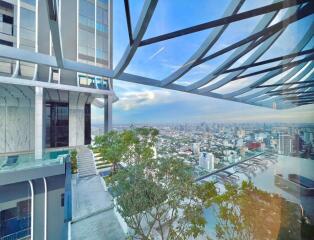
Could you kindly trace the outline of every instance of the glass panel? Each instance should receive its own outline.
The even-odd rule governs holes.
[[[271,0],[246,0],[241,8],[239,12],[243,12],[252,10],[253,9],[259,8],[273,3],[277,1]]]
[[[260,59],[261,61],[264,60],[293,53],[293,50],[303,37],[305,33],[306,33],[311,30],[310,29],[312,22],[312,16],[309,16],[305,18],[289,25],[281,35],[276,41],[265,53]],[[291,44],[287,44],[288,41]]]
[[[20,48],[23,49],[31,51],[35,51],[36,38],[35,27],[35,12],[21,7],[20,10]],[[35,66],[36,65],[25,62],[20,62],[20,70],[19,74],[24,77],[30,79],[32,79],[34,74]]]
[[[221,66],[230,56],[235,51],[233,50],[232,50],[220,56],[210,60],[204,63],[194,67],[188,72],[175,82],[178,84],[183,85],[189,85],[194,83],[202,79],[208,75],[212,73],[221,67]]]
[[[121,59],[126,48],[129,44],[128,30],[127,29],[126,18],[124,8],[124,1],[122,0],[115,0],[113,6],[113,14],[114,18],[113,25],[113,43],[112,41],[114,51],[113,52],[113,67],[115,67]]]
[[[69,144],[69,109],[68,104],[64,103],[47,102],[45,105],[45,112],[46,134],[46,147],[59,147],[68,146]]]
[[[233,92],[239,90],[248,86],[252,84],[259,79],[265,75],[265,73],[263,74],[261,74],[247,78],[240,79],[233,81],[232,81],[217,89],[213,91],[213,92],[221,94],[225,94]]]
[[[264,16],[258,16],[235,22],[229,25],[221,36],[217,42],[210,50],[206,55],[207,56],[214,53],[242,40],[251,35],[256,26],[262,18]]]
[[[0,197],[0,223],[1,227],[0,236],[1,239],[26,239],[30,238],[31,232],[31,211],[32,213],[31,204],[31,191],[28,182],[21,182],[23,183],[18,183],[0,186],[0,196],[6,196],[6,198]]]
[[[97,2],[97,9],[96,16],[97,14],[96,29],[96,62],[98,66],[103,66],[108,68],[109,66],[109,60],[108,62],[109,56],[109,31],[108,27],[109,19],[108,9],[108,5],[101,2]]]
[[[36,2],[36,0],[21,0],[22,2],[35,6]]]
[[[95,6],[95,2],[90,0],[80,0],[79,3],[79,29],[78,40],[79,38],[78,55],[79,61],[90,64],[94,64],[95,62]]]
[[[67,150],[58,150],[48,151],[49,150],[45,151],[42,159],[39,159],[35,160],[35,156],[34,153],[20,154],[13,154],[15,155],[9,154],[2,154],[0,157],[0,173],[19,171],[22,170],[42,167],[45,166],[51,166],[63,164],[65,159],[63,158],[70,152]]]
[[[173,71],[177,69],[187,61],[191,56],[197,50],[208,35],[209,34],[209,30],[184,36],[159,43],[146,46],[139,48],[135,54],[131,62],[127,68],[126,72],[140,75],[144,75],[151,78],[161,80],[165,78],[170,75]],[[143,69],[145,69],[145,74],[143,73]]]
[[[218,5],[215,1],[199,0],[196,5],[194,1],[188,1],[174,0],[170,1],[166,0],[162,0],[157,2],[158,3],[146,33],[144,39],[156,36],[200,24],[214,20],[220,18],[223,14],[228,5],[233,1],[230,0],[221,0]],[[192,16],[198,16],[196,17],[190,17]]]

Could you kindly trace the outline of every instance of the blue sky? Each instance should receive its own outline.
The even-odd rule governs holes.
[[[113,122],[118,124],[123,123],[162,123],[185,122],[218,121],[257,121],[267,122],[271,121],[294,122],[314,122],[314,110],[313,105],[304,106],[288,110],[273,110],[222,100],[169,90],[114,80],[114,89],[120,100],[113,107]],[[187,61],[187,60],[205,39],[211,30],[196,33],[165,41],[139,48],[125,72],[161,80],[165,78]],[[216,19],[221,17],[230,0],[211,1],[205,0],[192,1],[184,0],[159,0],[150,24],[145,35],[144,39]],[[274,44],[259,60],[263,60],[282,55],[288,54],[298,42],[309,26],[313,18],[307,17],[299,22],[290,25]],[[121,57],[128,43],[128,39],[123,0],[114,0],[114,29],[113,62],[115,66]],[[260,16],[238,22],[227,28],[225,32],[209,52],[212,53],[250,35],[253,29],[261,18]],[[176,82],[183,85],[190,84],[201,79],[221,64],[231,53],[231,52],[196,67]],[[249,84],[254,78],[235,81],[214,92],[220,93],[228,93]],[[142,8],[143,0],[130,0],[130,7],[133,30]],[[241,7],[240,12],[271,3],[271,0],[247,0],[245,4]],[[243,62],[253,51],[238,60],[234,67]],[[278,21],[288,10],[282,10],[274,21]],[[313,46],[313,41],[307,46],[309,48]],[[263,76],[258,74],[257,78]]]

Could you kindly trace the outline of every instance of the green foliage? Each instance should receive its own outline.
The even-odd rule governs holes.
[[[115,131],[111,131],[101,136],[96,136],[95,141],[95,147],[97,151],[98,152],[99,152],[102,158],[102,159],[106,160],[112,164],[113,166],[113,171],[115,172],[117,164],[120,162],[125,151],[126,151],[124,142],[123,142],[119,132]]]
[[[152,148],[155,144],[157,140],[158,130],[151,128],[137,128],[130,130],[126,130],[122,132],[112,131],[100,136],[95,137],[95,150],[100,153],[101,157],[106,161],[110,162],[113,166],[113,172],[115,172],[118,162],[125,162],[130,164],[136,161],[143,159],[149,158],[153,156],[153,152]]]
[[[186,239],[191,236],[195,237],[203,234],[206,221],[203,214],[203,205],[210,206],[210,205],[216,193],[213,183],[208,183],[202,186],[195,184],[191,167],[187,165],[182,161],[175,158],[162,158],[154,159],[152,147],[154,146],[157,140],[158,131],[151,128],[139,128],[122,132],[120,136],[126,147],[126,151],[121,159],[129,164],[127,167],[119,170],[109,178],[113,194],[117,197],[118,209],[119,212],[133,232],[132,238],[149,239],[155,234],[159,235],[161,239]]]
[[[312,226],[301,220],[305,218],[301,214],[300,208],[297,204],[290,202],[275,194],[271,194],[256,188],[251,182],[243,182],[241,186],[225,185],[227,191],[215,198],[218,223],[216,225],[216,234],[218,239],[237,239],[241,240],[262,239],[283,239],[287,240],[291,239],[310,239],[311,234],[309,230]]]
[[[75,149],[71,150],[70,154],[71,162],[71,170],[72,174],[78,173],[77,172],[77,151],[78,150]]]

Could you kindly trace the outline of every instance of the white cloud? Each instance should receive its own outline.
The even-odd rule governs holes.
[[[152,105],[167,103],[171,102],[174,100],[171,96],[171,95],[170,91],[165,90],[161,90],[157,89],[159,90],[150,90],[138,91],[126,92],[122,93],[119,97],[119,101],[115,104],[115,107],[122,110],[127,111],[145,106]]]

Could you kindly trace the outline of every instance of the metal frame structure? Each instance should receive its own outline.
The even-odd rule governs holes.
[[[313,39],[314,23],[310,26],[310,30],[299,41],[291,53],[270,59],[258,61],[263,55],[276,41],[290,24],[312,15],[314,11],[314,2],[310,0],[274,0],[274,3],[247,11],[238,13],[245,0],[233,0],[226,9],[222,18],[158,36],[147,39],[143,39],[159,0],[145,0],[141,13],[133,31],[132,26],[129,0],[124,0],[129,42],[122,57],[116,67],[112,70],[64,59],[62,52],[61,36],[58,21],[58,8],[56,0],[47,0],[49,22],[55,54],[57,56],[51,56],[40,53],[4,46],[0,46],[0,57],[28,62],[78,72],[96,75],[119,80],[180,91],[211,97],[229,100],[258,106],[282,109],[313,103],[314,99],[312,92],[314,91],[313,70],[314,46],[306,47]],[[199,47],[181,67],[162,80],[153,79],[124,72],[132,59],[138,48],[174,38],[206,30],[213,29]],[[240,20],[249,19],[258,16],[263,16],[249,36],[233,44],[206,56],[210,49],[216,44],[229,25]],[[234,50],[224,63],[203,78],[196,82],[186,86],[175,83],[178,79],[195,67],[230,51]],[[214,91],[233,81],[259,75],[264,74],[247,86],[227,94],[221,94]],[[254,49],[254,53],[237,68],[229,68],[239,59]],[[248,69],[258,66],[262,66],[271,63],[279,63],[274,67],[268,67],[259,71],[245,73]],[[271,84],[263,84],[285,72],[288,73]],[[280,21],[272,24],[279,11],[285,9]],[[0,78],[0,82],[9,81],[9,79]],[[35,86],[43,83],[32,81]],[[16,82],[29,80],[15,79]],[[213,81],[221,76],[224,77],[217,81]],[[292,94],[296,98],[290,98]],[[257,88],[261,90],[256,92]]]

